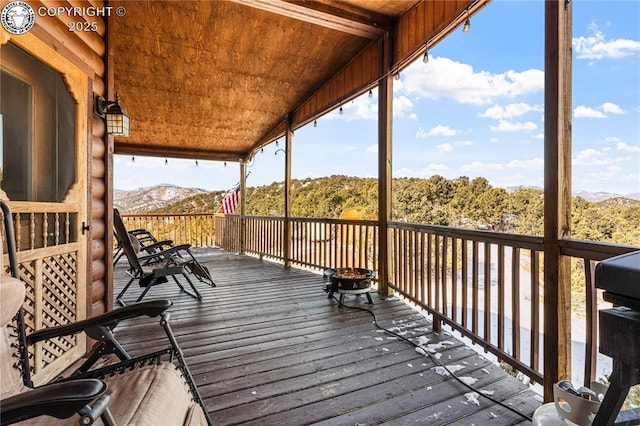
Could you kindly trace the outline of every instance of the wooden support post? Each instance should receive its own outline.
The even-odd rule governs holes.
[[[239,226],[238,239],[239,237],[238,246],[238,254],[244,254],[245,244],[245,225],[246,203],[246,163],[242,158],[239,163],[240,175],[240,205]]]
[[[572,3],[567,0],[550,0],[545,2],[545,127],[544,131],[545,149],[544,184],[544,383],[544,398],[547,402],[553,400],[553,383],[563,379],[570,379],[571,363],[571,280],[569,259],[560,254],[559,240],[570,236],[571,213],[571,121],[572,92],[571,83]]]
[[[291,187],[292,183],[291,172],[291,150],[293,134],[290,120],[289,122],[285,137],[285,169],[284,214],[283,245],[283,250],[284,264],[285,268],[290,268],[291,264],[291,225],[290,221],[291,209]]]
[[[113,137],[108,134],[105,127],[103,138],[105,147],[103,160],[105,168],[105,192],[104,201],[107,210],[104,215],[105,227],[104,243],[107,248],[113,247],[113,195],[114,191],[113,180],[113,168],[114,142]],[[115,53],[111,47],[116,36],[108,18],[104,17],[105,27],[105,77],[106,91],[104,95],[106,99],[114,99],[114,73]],[[113,250],[107,249],[104,258],[105,265],[104,286],[104,295],[105,311],[112,311],[114,304],[114,291]],[[103,312],[94,312],[93,308],[92,291],[88,286],[86,294],[87,317],[93,317]],[[91,283],[92,260],[92,255],[87,257],[87,272],[86,282]],[[92,87],[90,105],[93,107],[95,93]],[[93,135],[93,122],[89,119],[89,129]],[[89,249],[92,241],[87,241],[87,253],[91,253]],[[87,349],[93,344],[87,338]],[[89,137],[87,141],[91,141],[93,137]],[[88,142],[88,146],[93,145]]]
[[[378,178],[378,225],[379,229],[378,266],[378,290],[380,294],[387,295],[389,278],[389,230],[388,225],[391,220],[392,202],[391,190],[392,186],[392,122],[393,78],[389,73],[391,61],[391,41],[388,36],[383,39],[381,47],[380,72],[382,76],[378,88]]]

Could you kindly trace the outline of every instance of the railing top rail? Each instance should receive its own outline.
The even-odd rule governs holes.
[[[74,213],[78,211],[79,207],[79,203],[66,203],[44,202],[18,201],[10,201],[12,213],[32,213],[36,214],[47,213]]]
[[[270,220],[280,222],[284,221],[284,217],[280,216],[254,216],[252,215],[250,216],[247,215],[243,217],[246,219],[259,220]],[[240,215],[227,215],[230,216],[238,217]]]
[[[537,250],[543,250],[543,237],[519,234],[479,230],[474,230],[437,225],[429,225],[400,222],[390,222],[389,227],[393,229],[403,229],[418,232],[425,232],[438,235],[475,241],[492,243]]]
[[[631,252],[640,250],[640,247],[635,246],[593,241],[589,240],[567,239],[563,239],[559,241],[560,251],[562,255],[586,259],[589,260],[600,261],[615,256],[625,254]]]
[[[196,217],[197,216],[212,216],[216,213],[211,212],[209,213],[126,213],[121,215],[124,217],[169,217],[184,216],[188,217],[192,216]]]
[[[374,226],[378,225],[378,221],[372,220],[363,220],[341,219],[337,219],[309,218],[297,217],[293,217],[289,219],[293,222],[321,223],[335,224],[339,224],[360,225]]]
[[[376,226],[379,222],[375,220],[361,220],[343,219],[321,218],[292,217],[289,217],[290,222],[303,223],[303,222],[310,223],[344,224],[359,225]],[[284,217],[280,216],[261,216],[245,215],[244,219],[255,219],[279,221],[284,221]],[[236,214],[220,214],[216,213],[216,216],[240,217]]]

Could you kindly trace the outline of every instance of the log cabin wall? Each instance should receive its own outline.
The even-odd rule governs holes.
[[[86,283],[86,316],[91,317],[111,309],[111,271],[108,267],[112,253],[111,249],[112,237],[107,232],[108,208],[112,191],[108,165],[110,152],[105,132],[105,124],[103,119],[94,114],[93,110],[95,95],[106,96],[105,78],[106,74],[105,58],[106,52],[106,25],[103,17],[70,14],[66,13],[47,13],[47,16],[36,15],[35,25],[28,33],[33,36],[60,54],[67,60],[86,73],[88,77],[87,122],[86,147],[87,217],[83,218],[90,227],[90,234],[87,240],[86,277],[78,277],[79,281]],[[32,8],[37,11],[41,8],[78,7],[104,8],[105,2],[92,0],[85,2],[63,1],[51,2],[29,1]],[[12,36],[19,43],[22,36]]]

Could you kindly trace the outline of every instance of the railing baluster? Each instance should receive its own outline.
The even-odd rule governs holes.
[[[491,244],[485,242],[484,244],[484,338],[486,342],[491,342],[492,331],[491,326],[492,326],[491,317],[491,263]]]
[[[48,245],[48,236],[49,232],[48,230],[49,226],[48,219],[48,213],[44,211],[43,215],[42,224],[42,231],[43,247],[47,247]]]
[[[472,249],[472,315],[473,319],[472,326],[472,331],[474,335],[478,335],[479,324],[479,276],[478,241],[473,240]]]
[[[442,313],[441,304],[441,282],[440,271],[441,251],[440,236],[436,234],[435,237],[434,251],[435,257],[434,270],[433,268],[434,275],[435,297],[435,309],[437,312]]]
[[[458,239],[453,237],[452,236],[451,253],[451,290],[452,288],[451,296],[452,312],[451,317],[455,323],[458,321]]]
[[[448,237],[442,235],[442,250],[441,271],[440,276],[441,274],[442,298],[442,308],[441,312],[446,316],[448,316],[448,306],[449,302],[448,293],[447,265],[448,257]]]
[[[469,285],[468,276],[468,246],[469,242],[464,239],[461,240],[462,248],[461,258],[462,265],[461,269],[462,279],[462,324],[464,328],[469,328],[468,323],[468,283]]]
[[[21,215],[20,213],[16,213],[15,215],[14,213],[14,228],[16,231],[16,244],[17,250],[21,250],[21,246],[22,246],[21,242],[22,238],[21,239],[22,233],[21,221],[20,219]]]
[[[520,249],[513,246],[512,251],[512,309],[512,354],[518,361],[521,357],[520,334],[520,255]]]
[[[597,291],[595,287],[595,261],[583,260],[584,264],[585,282],[586,321],[585,352],[584,386],[589,387],[591,383],[595,378],[597,355]]]
[[[427,233],[427,256],[426,263],[427,267],[426,276],[427,280],[426,284],[427,292],[427,305],[433,306],[433,287],[432,266],[432,262],[434,255],[432,239],[433,241],[433,235]]]
[[[530,355],[531,365],[535,371],[539,369],[539,332],[540,326],[539,324],[540,318],[539,295],[540,297],[539,288],[540,288],[538,266],[539,263],[538,252],[531,249],[531,330]]]
[[[505,266],[504,264],[505,248],[501,243],[498,247],[498,254],[496,259],[498,266],[497,274],[498,296],[497,294],[498,302],[498,338],[497,345],[501,350],[505,350],[505,320],[506,316],[505,311]]]

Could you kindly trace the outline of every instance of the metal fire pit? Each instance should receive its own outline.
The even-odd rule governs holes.
[[[375,271],[362,268],[328,268],[324,270],[324,276],[330,280],[330,283],[325,286],[324,290],[328,293],[328,297],[332,298],[334,293],[340,294],[339,305],[342,305],[343,299],[345,294],[357,294],[355,295],[366,294],[369,304],[373,304],[370,293],[371,285],[371,281],[375,276]]]

